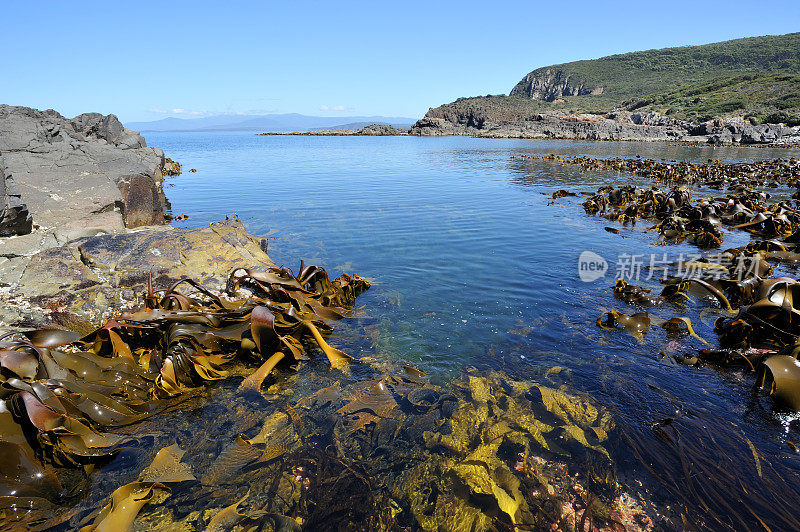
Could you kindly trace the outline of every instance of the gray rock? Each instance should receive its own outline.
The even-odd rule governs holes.
[[[76,132],[102,139],[114,145],[123,149],[145,148],[146,144],[143,138],[137,132],[126,130],[115,115],[102,115],[98,113],[86,113],[73,118],[70,122],[73,126]]]
[[[400,135],[401,131],[391,125],[385,124],[372,124],[359,129],[356,133],[357,135],[368,136],[391,136]]]
[[[509,96],[524,96],[536,100],[552,101],[566,96],[597,95],[604,93],[604,87],[581,80],[559,68],[542,68],[530,73],[512,89]]]
[[[755,126],[749,125],[742,126],[741,133],[739,142],[743,144],[766,144],[775,143],[782,135],[782,126],[779,124],[763,124]]]
[[[480,129],[471,127],[458,123],[439,118],[424,117],[413,125],[409,133],[410,135],[423,136],[439,136],[462,135],[475,135]]]
[[[763,144],[782,143],[782,138],[791,130],[780,125],[768,124],[754,126],[739,119],[719,119],[699,124],[678,120],[652,112],[644,113],[633,113],[623,110],[616,110],[603,115],[582,114],[578,115],[566,115],[554,112],[541,113],[522,119],[495,121],[480,109],[468,110],[443,116],[426,116],[413,126],[408,134],[422,136],[463,135],[496,138],[544,138],[643,141],[681,141],[721,143]],[[440,113],[440,110],[433,110],[428,113]]]
[[[708,139],[708,143],[715,144],[720,144],[731,143],[735,142],[735,138],[733,134],[729,129],[723,129],[717,133],[711,134]]]
[[[676,140],[685,136],[685,131],[678,125],[656,125],[636,124],[628,116],[620,120],[621,114],[613,119],[597,115],[565,116],[547,113],[541,113],[529,120],[523,120],[494,123],[484,120],[480,128],[468,125],[475,122],[455,123],[444,119],[427,117],[420,120],[412,128],[409,134],[423,136],[464,135],[493,138],[555,138],[601,140]]]
[[[776,142],[776,144],[791,145],[800,145],[800,126],[793,127],[783,127],[781,136]]]
[[[86,113],[69,120],[52,110],[42,111],[29,108],[0,105],[0,165],[8,183],[8,176],[12,176],[17,191],[6,197],[6,211],[16,222],[16,234],[22,234],[26,226],[26,212],[32,215],[33,231],[14,239],[0,239],[0,256],[10,257],[31,254],[45,248],[62,244],[68,239],[102,233],[121,233],[127,228],[164,223],[166,203],[162,189],[163,151],[147,147],[144,139],[136,132],[126,130],[115,116]]]
[[[21,199],[19,192],[11,175],[6,173],[4,163],[0,156],[0,237],[29,234],[32,230],[32,218],[25,203]]]
[[[141,306],[150,274],[156,289],[162,289],[185,277],[192,278],[210,290],[223,291],[228,276],[235,267],[264,269],[275,265],[262,249],[258,238],[248,233],[239,220],[225,220],[200,229],[180,229],[167,226],[145,228],[118,235],[102,235],[82,238],[35,254],[22,268],[18,262],[9,263],[8,267],[14,267],[17,279],[6,283],[12,285],[0,293],[6,313],[0,313],[0,320],[45,324],[51,319],[56,326],[70,326],[57,320],[78,316],[83,321],[99,325],[114,313]]]

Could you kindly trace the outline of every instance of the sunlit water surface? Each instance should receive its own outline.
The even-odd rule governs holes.
[[[250,232],[268,238],[270,256],[279,264],[297,268],[301,260],[325,267],[330,274],[357,273],[374,281],[371,289],[358,298],[359,317],[337,325],[330,342],[358,356],[376,356],[416,365],[440,381],[459,373],[466,366],[501,369],[521,378],[554,366],[565,367],[571,386],[589,393],[614,411],[619,424],[642,427],[683,410],[734,425],[765,457],[794,470],[798,461],[785,442],[799,438],[790,417],[773,414],[768,404],[752,396],[752,375],[677,365],[660,352],[688,352],[704,346],[692,338],[670,343],[662,330],[652,330],[641,343],[619,331],[605,332],[594,323],[604,308],[634,312],[611,295],[617,257],[625,253],[676,259],[680,253],[697,253],[693,245],[653,246],[656,236],[643,222],[616,235],[603,230],[613,222],[584,214],[579,196],[552,200],[553,190],[594,191],[603,184],[648,183],[621,173],[592,171],[518,156],[543,154],[642,157],[695,161],[763,159],[796,155],[795,151],[747,148],[676,147],[668,144],[401,137],[313,137],[257,136],[251,133],[148,133],[147,142],[183,164],[183,175],[168,179],[165,190],[175,214],[189,214],[188,221],[175,224],[194,228],[236,214]],[[587,284],[579,279],[577,261],[583,250],[592,250],[609,260],[611,270],[605,278]],[[711,317],[694,325],[699,335],[715,343]],[[622,444],[615,457],[622,470],[636,467]],[[748,235],[726,232],[726,247],[747,242]],[[663,318],[683,314],[678,308],[654,309]],[[660,291],[657,281],[642,280],[638,283]]]

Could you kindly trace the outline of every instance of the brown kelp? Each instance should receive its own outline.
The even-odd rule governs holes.
[[[656,181],[678,185],[706,186],[720,189],[724,188],[735,189],[741,187],[766,186],[772,188],[783,186],[795,189],[800,182],[800,162],[796,158],[727,163],[720,160],[708,161],[708,163],[694,163],[683,161],[668,161],[640,158],[596,158],[585,156],[566,157],[552,154],[541,156],[525,156],[525,158],[545,160],[567,165],[578,165],[583,170],[606,170],[624,172]]]
[[[39,499],[57,501],[60,487],[50,466],[74,467],[98,464],[135,442],[133,437],[115,430],[141,421],[169,406],[171,399],[200,389],[203,385],[227,377],[225,366],[234,361],[264,361],[261,367],[243,383],[242,390],[257,390],[271,369],[283,359],[293,363],[307,359],[313,345],[321,349],[334,368],[345,369],[350,357],[326,343],[324,336],[332,331],[325,320],[345,316],[358,294],[370,286],[365,279],[343,275],[331,282],[324,269],[302,265],[297,277],[287,268],[258,272],[240,269],[232,272],[226,295],[216,294],[187,278],[157,292],[150,283],[142,310],[122,314],[84,337],[69,331],[50,329],[7,333],[0,338],[0,361],[3,383],[0,401],[3,430],[0,443],[6,458],[1,465],[8,505],[0,523],[32,527],[47,527],[54,523],[44,515],[31,511]],[[175,470],[169,479],[162,478],[183,453],[168,447],[158,454],[144,482],[119,488],[93,525],[98,529],[124,530],[160,484],[194,478],[188,471]],[[187,286],[192,292],[180,292],[181,285]],[[247,289],[245,297],[236,296]]]
[[[435,530],[444,522],[450,530],[519,530],[552,527],[619,526],[628,518],[605,444],[615,426],[608,411],[564,386],[517,381],[502,373],[469,373],[448,386],[434,385],[415,367],[356,360],[327,343],[329,320],[347,316],[356,296],[370,285],[358,276],[343,276],[331,281],[323,269],[302,265],[297,275],[285,268],[232,271],[224,293],[216,293],[187,278],[158,291],[150,283],[142,309],[124,313],[86,335],[51,329],[6,334],[0,352],[3,376],[2,442],[5,498],[0,528],[126,530],[136,526],[171,529],[364,530],[405,528]],[[91,499],[80,499],[91,472],[125,453],[148,453],[154,419],[172,415],[213,388],[227,390],[226,413],[214,422],[231,424],[236,435],[229,439],[213,430],[174,433],[183,440],[165,442],[135,476],[112,476]],[[590,481],[576,478],[574,458],[586,456],[600,476]],[[305,371],[281,371],[281,386],[264,386],[277,367],[296,369],[307,360]],[[221,387],[233,375],[245,377],[232,387]],[[316,348],[328,362],[313,363]],[[314,391],[292,395],[295,386]],[[260,393],[267,387],[285,397]]]
[[[659,296],[652,295],[649,289],[631,285],[621,278],[613,288],[615,297],[635,307],[651,307],[669,304],[681,306],[692,299],[692,294],[713,298],[729,316],[718,318],[714,328],[719,337],[719,348],[700,349],[695,356],[679,355],[682,362],[741,366],[752,371],[758,370],[758,386],[797,409],[800,399],[795,399],[795,390],[794,366],[783,357],[797,358],[800,351],[800,299],[795,307],[796,280],[784,277],[769,279],[774,270],[768,261],[794,263],[800,259],[797,247],[800,242],[800,211],[796,208],[800,195],[785,193],[782,198],[770,202],[771,195],[763,189],[789,189],[800,185],[800,161],[793,158],[726,164],[719,160],[702,163],[613,158],[569,157],[545,155],[542,160],[579,166],[584,170],[606,170],[626,172],[672,187],[668,189],[630,185],[618,187],[604,186],[584,201],[583,206],[588,215],[599,215],[626,224],[643,219],[655,223],[650,229],[660,232],[659,243],[690,241],[702,249],[721,248],[723,239],[722,227],[749,232],[754,240],[744,247],[728,249],[706,257],[673,263],[660,280],[664,286]],[[650,327],[652,316],[643,312],[629,314],[611,309],[597,319],[597,326],[607,329],[622,327],[640,341]],[[698,338],[689,317],[674,317],[659,324],[671,334],[688,334]],[[697,189],[728,190],[724,197],[694,197]]]
[[[636,159],[546,156],[542,160],[580,166],[584,170],[607,170],[628,172],[668,186],[666,190],[654,185],[649,188],[629,185],[618,188],[604,186],[584,201],[583,206],[588,214],[599,215],[624,224],[634,224],[641,219],[655,223],[650,229],[659,232],[661,243],[690,242],[702,249],[712,249],[721,247],[724,226],[747,231],[763,238],[788,236],[800,227],[800,216],[788,198],[769,203],[770,194],[757,188],[795,188],[800,182],[800,163],[797,159],[762,161],[747,163],[724,163],[718,160],[705,164],[635,158]],[[693,200],[691,187],[728,191],[723,198],[706,197]],[[566,191],[559,191],[553,196],[564,197]]]
[[[800,162],[796,159],[731,163],[690,163],[641,159],[548,156],[534,158],[578,166],[587,171],[625,172],[652,180],[651,187],[637,183],[602,187],[586,196],[583,206],[587,214],[631,226],[643,220],[660,235],[655,244],[690,243],[707,252],[686,260],[652,262],[649,278],[662,285],[661,290],[632,284],[635,276],[619,278],[611,289],[615,298],[633,309],[601,309],[596,325],[606,331],[624,330],[642,344],[647,334],[662,342],[659,358],[694,366],[705,365],[751,379],[757,392],[742,399],[748,409],[761,408],[764,394],[772,398],[766,401],[783,418],[782,410],[800,411],[800,292],[795,275],[785,277],[800,261],[800,191]],[[800,500],[797,474],[783,463],[772,464],[738,428],[691,408],[669,406],[670,417],[655,420],[650,427],[620,422],[624,450],[635,457],[679,504],[681,528],[723,530],[764,529],[796,529],[799,525],[793,510]],[[750,237],[748,245],[726,249],[724,240],[735,231]],[[694,329],[712,315],[715,341],[703,331],[703,338]],[[785,442],[794,452],[798,447],[790,441]]]

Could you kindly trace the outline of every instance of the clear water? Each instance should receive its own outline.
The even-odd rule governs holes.
[[[357,273],[374,281],[373,287],[357,300],[364,309],[357,327],[346,327],[329,341],[345,348],[359,344],[366,353],[409,362],[436,376],[447,377],[467,366],[500,368],[523,376],[557,365],[571,371],[572,384],[613,408],[620,424],[643,427],[680,409],[732,423],[766,458],[794,470],[799,458],[789,454],[786,439],[798,441],[797,426],[752,397],[752,375],[676,365],[659,352],[688,352],[704,346],[692,338],[669,343],[663,331],[650,331],[643,344],[619,331],[607,332],[595,327],[595,319],[605,308],[634,312],[611,294],[614,272],[594,283],[584,283],[578,278],[577,259],[582,250],[594,250],[614,264],[620,254],[696,254],[693,245],[655,246],[656,234],[646,231],[646,222],[629,229],[584,213],[580,197],[564,197],[551,206],[553,190],[594,191],[601,185],[637,182],[627,174],[592,171],[545,161],[520,159],[514,156],[545,154],[641,157],[701,161],[711,159],[742,160],[797,156],[794,150],[670,146],[666,144],[403,137],[312,137],[256,136],[250,133],[149,133],[146,140],[183,164],[184,174],[168,180],[165,190],[175,214],[186,213],[191,217],[178,225],[197,227],[236,214],[253,234],[269,237],[269,253],[276,262],[296,268],[301,259],[324,267],[334,276],[344,272]],[[699,335],[715,343],[710,318],[694,324]],[[727,233],[725,247],[745,242],[748,235]],[[663,318],[684,314],[672,307],[652,310]],[[603,230],[614,224],[626,238]],[[641,281],[645,285],[659,291],[656,281]],[[624,445],[616,458],[625,463]]]

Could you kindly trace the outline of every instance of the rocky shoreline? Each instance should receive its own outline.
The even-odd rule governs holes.
[[[5,188],[5,205],[2,234],[16,238],[0,240],[0,256],[9,259],[26,256],[40,250],[60,245],[75,238],[105,233],[118,233],[134,227],[163,224],[168,205],[162,189],[165,158],[161,149],[149,147],[137,132],[126,130],[115,116],[87,113],[69,120],[54,111],[40,111],[28,108],[0,105],[0,170]]]
[[[180,165],[166,158],[160,149],[149,147],[138,133],[125,129],[115,116],[91,113],[68,119],[51,110],[47,111],[0,105],[0,191],[4,203],[0,227],[0,296],[5,304],[0,316],[0,326],[90,326],[109,318],[112,311],[140,306],[149,271],[162,285],[188,276],[197,279],[207,287],[218,288],[231,269],[244,263],[259,266],[272,266],[259,239],[249,234],[239,221],[230,220],[197,230],[177,229],[167,225],[169,204],[163,192],[163,177],[180,173]],[[578,139],[725,142],[755,145],[776,145],[800,138],[797,129],[771,125],[755,126],[729,121],[712,122],[690,127],[655,114],[618,113],[608,117],[540,115],[537,119],[497,124],[468,117],[427,117],[417,122],[408,134],[422,136],[469,135],[486,138],[574,138]],[[265,133],[261,135],[348,136],[402,135],[407,133],[388,125],[375,124],[356,130],[324,130],[300,133]],[[213,264],[201,259],[202,255],[215,257]]]
[[[304,132],[268,132],[260,133],[259,136],[396,136],[408,134],[409,130],[403,129],[399,129],[387,124],[371,124],[362,128],[356,130],[346,129],[330,129],[316,130]]]
[[[225,220],[197,230],[168,227],[161,184],[167,163],[159,149],[147,148],[139,134],[123,129],[114,116],[84,115],[70,121],[51,111],[3,107],[0,122],[7,214],[19,234],[4,238],[2,245],[24,244],[0,266],[3,340],[3,476],[10,494],[3,503],[2,527],[33,530],[230,529],[239,524],[274,530],[361,529],[437,529],[441,523],[455,522],[453,529],[486,529],[496,524],[533,523],[536,528],[564,528],[598,514],[627,524],[653,516],[625,492],[588,506],[579,494],[588,489],[570,471],[566,457],[572,452],[608,458],[604,443],[615,426],[610,413],[588,397],[560,387],[513,381],[504,373],[469,374],[445,387],[430,383],[422,371],[362,355],[357,360],[325,342],[332,321],[350,313],[356,296],[370,285],[365,279],[345,274],[331,281],[324,269],[302,263],[298,273],[276,267],[266,254],[266,242],[247,233],[239,220]],[[216,414],[213,432],[196,421],[201,402]],[[113,468],[100,469],[110,458],[134,449]],[[246,375],[237,387],[206,385]],[[319,347],[329,362],[314,361],[307,353]],[[274,386],[273,369],[282,385],[265,397],[260,389]],[[230,498],[244,486],[248,493],[232,505]],[[617,490],[617,480],[607,475],[608,485]]]
[[[484,138],[554,139],[574,140],[670,142],[723,145],[754,145],[784,147],[800,147],[800,126],[788,127],[782,124],[765,124],[753,125],[742,119],[715,119],[701,124],[676,120],[654,113],[643,114],[617,111],[603,115],[585,114],[539,113],[523,120],[503,120],[495,122],[478,112],[452,113],[441,108],[431,110],[408,130],[382,124],[373,124],[360,129],[327,129],[302,132],[262,132],[259,136],[465,136]]]
[[[179,229],[167,225],[169,204],[163,192],[164,176],[180,173],[180,165],[166,158],[162,150],[147,145],[139,133],[125,129],[116,116],[91,113],[68,119],[55,112],[3,105],[0,109],[0,183],[4,208],[0,224],[0,296],[0,328],[49,326],[84,331],[103,323],[115,313],[140,306],[149,278],[161,286],[189,276],[216,290],[235,266],[272,267],[259,239],[249,234],[238,220],[226,220],[201,229]]]
[[[543,368],[536,379],[518,380],[506,372],[470,370],[447,383],[435,383],[418,369],[362,353],[356,359],[326,342],[331,321],[351,314],[356,296],[370,286],[366,279],[345,274],[331,281],[325,269],[302,263],[297,271],[276,267],[266,253],[266,242],[248,233],[237,218],[197,229],[171,228],[166,201],[146,203],[153,190],[161,191],[163,175],[178,173],[180,167],[110,116],[92,115],[69,120],[52,113],[15,107],[0,124],[0,142],[30,138],[27,144],[3,153],[7,217],[20,234],[2,239],[3,245],[34,235],[26,252],[8,257],[0,267],[0,327],[8,332],[3,353],[5,478],[14,492],[6,498],[2,524],[31,529],[244,529],[317,530],[332,522],[339,529],[441,529],[444,522],[453,530],[513,529],[524,523],[542,530],[599,529],[680,529],[679,512],[659,507],[645,491],[630,491],[617,475],[609,452],[619,427],[612,412],[590,396],[572,390],[560,367]],[[636,160],[596,161],[577,159],[557,162],[584,166],[615,164],[645,175],[653,171],[693,178],[709,169]],[[679,194],[670,202],[666,195],[657,199],[673,215],[704,207]],[[712,170],[737,188],[753,169],[716,166]],[[41,226],[47,216],[86,231],[61,243],[57,226]],[[601,190],[583,205],[599,203],[622,209],[622,194]],[[75,190],[74,201],[40,205],[31,190],[49,196]],[[656,325],[679,337],[691,323],[676,318]],[[597,326],[613,330],[630,315],[605,313]],[[796,160],[770,169],[797,184]],[[115,197],[112,208],[74,218],[102,198]],[[623,298],[649,298],[646,290],[626,285],[618,288]],[[119,453],[128,453],[110,469],[102,466]],[[781,221],[787,214],[769,211],[771,221]],[[144,185],[131,190],[132,177]],[[575,194],[559,190],[554,198]]]
[[[630,141],[657,141],[690,142],[731,145],[755,145],[800,146],[800,127],[788,127],[781,124],[767,124],[753,125],[742,119],[718,119],[698,124],[669,118],[655,113],[633,113],[625,111],[616,111],[602,115],[589,114],[539,113],[523,120],[493,121],[478,110],[457,113],[451,112],[443,106],[430,111],[410,129],[409,135],[418,136],[450,136],[457,135],[484,138],[561,139]]]

